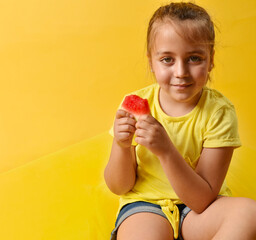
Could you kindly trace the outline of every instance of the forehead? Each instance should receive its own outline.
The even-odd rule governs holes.
[[[195,38],[190,38],[185,35],[184,34],[183,30],[178,24],[178,26],[171,23],[164,23],[160,24],[156,27],[154,35],[154,39],[152,43],[152,47],[151,51],[155,52],[155,53],[171,51],[171,52],[175,52],[176,51],[180,53],[187,52],[195,52],[206,53],[209,49],[203,42],[199,40],[199,41]]]

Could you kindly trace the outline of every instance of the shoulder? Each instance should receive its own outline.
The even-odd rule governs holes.
[[[218,111],[222,109],[224,110],[224,109],[228,110],[229,108],[232,112],[235,109],[233,103],[225,96],[220,92],[217,90],[211,88],[205,87],[204,90],[204,96],[203,94],[204,99],[203,104],[203,108],[207,111],[212,113]]]
[[[205,97],[204,116],[206,116],[206,124],[204,130],[204,142],[203,146],[207,148],[224,147],[230,146],[231,147],[239,147],[241,144],[238,131],[238,121],[236,113],[235,108],[231,101],[221,93],[217,90],[206,88]]]
[[[209,88],[206,87],[202,96],[203,97],[201,105],[202,115],[205,120],[205,123],[207,127],[216,128],[217,125],[221,126],[226,124],[226,126],[231,125],[233,125],[236,129],[238,122],[236,113],[235,108],[231,101],[220,92],[217,90]]]

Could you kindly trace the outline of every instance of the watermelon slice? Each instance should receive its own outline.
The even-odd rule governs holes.
[[[130,95],[126,96],[122,104],[122,108],[128,112],[134,115],[136,119],[140,116],[146,114],[150,114],[150,110],[149,106],[148,101],[147,99],[144,99],[136,95]]]

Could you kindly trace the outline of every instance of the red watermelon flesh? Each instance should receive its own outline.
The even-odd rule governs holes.
[[[129,95],[127,96],[126,96],[122,104],[122,108],[132,114],[136,116],[135,117],[146,114],[150,114],[150,110],[149,106],[148,101],[147,99],[144,99],[136,95]]]

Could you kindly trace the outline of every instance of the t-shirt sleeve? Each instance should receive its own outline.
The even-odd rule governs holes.
[[[242,145],[241,144],[238,131],[238,122],[235,110],[233,106],[223,106],[215,112],[209,120],[209,121],[206,126],[206,132],[205,130],[204,138],[203,147],[209,148],[224,147],[239,147]]]

